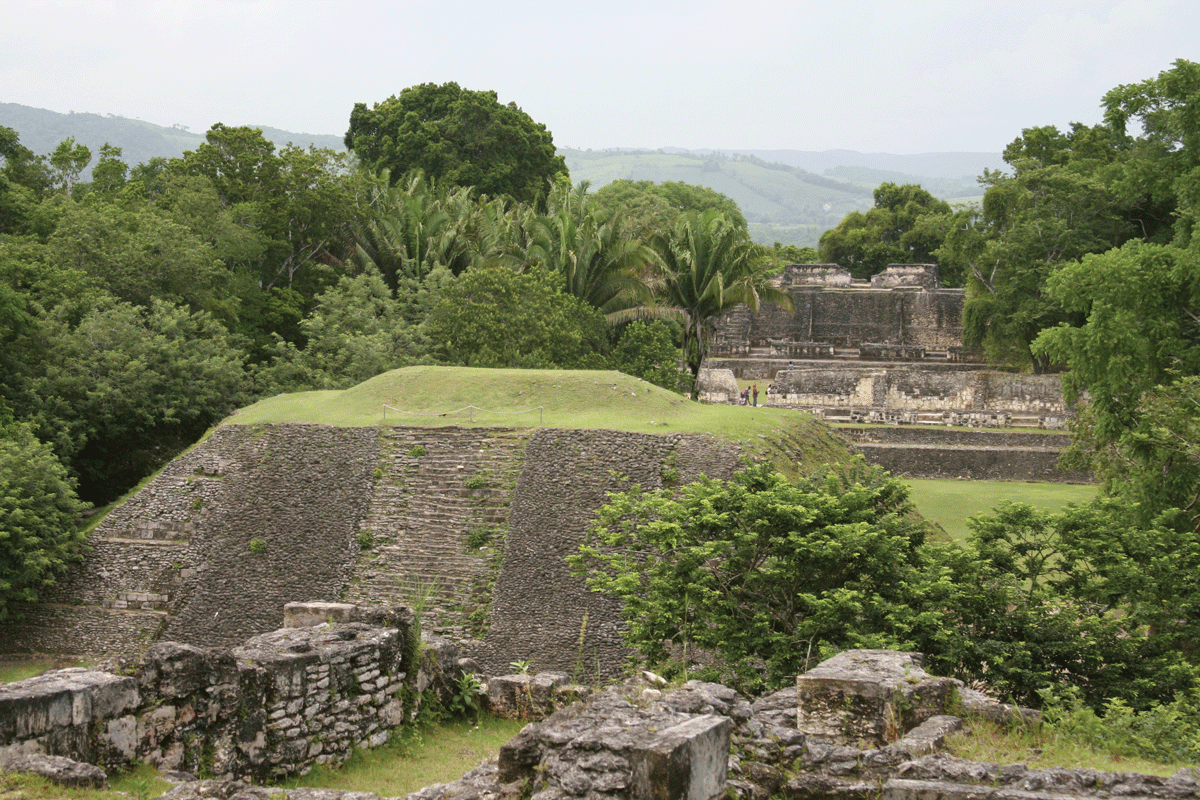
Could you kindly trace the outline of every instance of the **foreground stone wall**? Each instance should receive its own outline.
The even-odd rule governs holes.
[[[268,778],[303,771],[315,764],[341,763],[354,747],[376,747],[388,740],[390,730],[404,721],[404,709],[398,694],[406,679],[405,647],[407,629],[354,623],[283,629],[255,637],[234,650],[199,648],[172,642],[157,643],[133,669],[132,678],[97,670],[63,670],[0,687],[0,759],[16,755],[48,754],[115,767],[137,759],[162,770],[180,770],[226,778]]]

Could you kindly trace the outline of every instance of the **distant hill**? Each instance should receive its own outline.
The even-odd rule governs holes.
[[[96,158],[101,146],[106,143],[122,148],[122,160],[131,165],[144,163],[155,157],[174,158],[204,142],[204,132],[193,132],[180,126],[165,127],[135,119],[90,113],[62,113],[10,103],[0,103],[0,125],[17,130],[22,144],[37,154],[48,154],[63,140],[70,137],[87,146]],[[342,136],[295,133],[258,125],[252,126],[261,128],[265,137],[279,148],[291,143],[305,147],[311,145],[345,151]],[[83,174],[86,181],[90,176],[90,169]]]
[[[692,151],[676,148],[653,150],[614,149],[599,151],[559,148],[567,163],[573,181],[589,180],[594,190],[616,179],[678,181],[710,187],[733,198],[746,216],[755,242],[815,246],[822,232],[835,225],[849,212],[871,208],[873,190],[882,182],[919,184],[936,196],[953,203],[978,199],[983,193],[975,179],[985,170],[1005,167],[999,153],[934,153],[903,155],[834,150],[820,152],[792,150]],[[174,158],[204,142],[204,134],[179,126],[165,127],[134,119],[90,113],[61,113],[10,103],[0,103],[0,124],[18,131],[22,143],[36,153],[47,154],[65,138],[73,137],[96,153],[105,142],[122,148],[122,158],[132,166],[157,157]],[[256,124],[278,148],[290,143],[345,151],[341,135],[295,133]]]
[[[864,211],[873,205],[873,190],[883,182],[919,184],[936,196],[951,202],[965,202],[982,198],[982,189],[976,180],[985,168],[998,169],[1004,166],[1000,153],[953,153],[910,155],[866,154],[849,151],[690,151],[674,148],[651,151],[618,149],[598,151],[561,148],[573,181],[588,180],[594,190],[617,179],[677,181],[710,187],[735,199],[747,219],[754,241],[815,246],[822,232],[836,225],[850,211]]]

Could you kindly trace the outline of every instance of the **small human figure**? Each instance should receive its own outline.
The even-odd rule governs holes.
[[[792,361],[789,361],[788,366],[789,367],[787,367],[789,371],[794,370],[794,365]]]
[[[754,384],[752,392],[753,394],[753,405],[757,408],[757,400],[759,392],[756,384]]]

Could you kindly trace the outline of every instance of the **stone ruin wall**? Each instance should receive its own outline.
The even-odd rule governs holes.
[[[792,312],[772,303],[763,303],[755,314],[742,304],[719,319],[711,351],[713,356],[730,357],[747,354],[751,348],[780,343],[822,344],[843,348],[855,348],[864,345],[888,345],[934,351],[961,351],[964,290],[937,288],[936,268],[931,265],[890,265],[887,271],[875,276],[870,283],[849,281],[849,273],[833,265],[792,265],[785,274],[781,287],[791,295],[794,305]],[[834,355],[811,348],[819,358]]]
[[[296,599],[335,600],[352,573],[359,550],[354,535],[371,495],[377,436],[373,429],[312,426],[232,426],[219,427],[212,436],[169,464],[153,481],[108,515],[90,536],[91,554],[43,594],[43,602],[22,608],[26,619],[12,623],[1,647],[5,652],[46,652],[70,654],[106,654],[141,651],[160,636],[205,646],[232,645],[276,628],[285,604]],[[251,552],[251,541],[262,540],[262,552]]]
[[[392,525],[401,538],[415,537],[428,527],[453,553],[467,553],[468,521],[456,529],[431,528],[436,512],[414,512],[418,499],[439,499],[448,486],[396,480],[396,458],[414,442],[434,447],[447,428],[335,428],[306,425],[225,426],[175,461],[101,523],[91,536],[93,552],[44,596],[44,602],[23,607],[24,620],[8,622],[0,652],[94,655],[141,652],[161,638],[204,647],[227,646],[275,629],[287,602],[349,600],[409,606],[413,582],[437,580],[436,558],[422,560],[401,551],[385,559],[382,546],[361,547],[358,534],[368,525]],[[543,429],[508,433],[521,441],[505,457],[520,465],[511,503],[497,566],[477,555],[484,569],[492,569],[491,606],[481,639],[464,641],[464,648],[494,673],[506,671],[513,660],[531,660],[541,669],[617,673],[623,660],[615,605],[587,591],[582,579],[572,578],[561,559],[582,541],[592,513],[606,500],[605,493],[637,483],[659,489],[664,469],[674,469],[683,483],[703,473],[726,478],[737,466],[738,449],[702,436]],[[458,597],[438,598],[437,603],[467,603],[458,587]],[[465,469],[444,480],[463,484]],[[255,539],[263,540],[262,553],[250,550]]]
[[[729,478],[738,466],[736,449],[705,438],[679,435],[622,434],[600,431],[543,429],[534,434],[526,448],[525,465],[513,493],[510,530],[506,541],[504,563],[496,580],[490,629],[481,647],[470,651],[489,675],[507,672],[512,659],[533,660],[536,669],[610,678],[623,674],[627,651],[621,639],[620,608],[616,600],[589,591],[581,579],[572,577],[564,557],[575,553],[586,535],[595,510],[606,502],[606,493],[626,490],[637,483],[649,491],[663,487],[663,470],[674,469],[680,483],[692,482],[703,473],[715,478]]]
[[[179,770],[225,778],[268,779],[303,771],[316,764],[342,763],[354,747],[376,747],[388,741],[390,730],[406,721],[401,689],[415,666],[406,662],[408,624],[395,618],[386,620],[392,627],[377,627],[359,622],[303,628],[284,628],[252,638],[235,649],[201,648],[170,642],[157,643],[141,660],[126,660],[122,674],[98,670],[76,669],[62,670],[0,687],[0,761],[27,754],[48,754],[111,767],[141,761],[161,770]]]
[[[846,365],[839,368],[782,370],[776,373],[773,383],[780,394],[775,404],[816,407],[893,409],[911,411],[932,411],[1016,413],[1063,419],[1068,413],[1058,376],[1028,375],[981,370],[885,369]]]

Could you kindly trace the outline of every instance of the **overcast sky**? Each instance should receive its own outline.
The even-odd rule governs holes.
[[[593,2],[519,0],[394,2],[287,0],[1,0],[0,100],[57,111],[109,113],[202,132],[214,123],[267,125],[295,132],[344,134],[354,102],[374,104],[412,84],[455,82],[466,88],[496,91],[502,103],[514,102],[552,132],[556,145],[577,148],[847,149],[869,152],[999,151],[1027,126],[1099,122],[1101,98],[1110,88],[1155,77],[1179,57],[1200,62],[1200,3],[1195,0],[881,1],[647,0]]]

